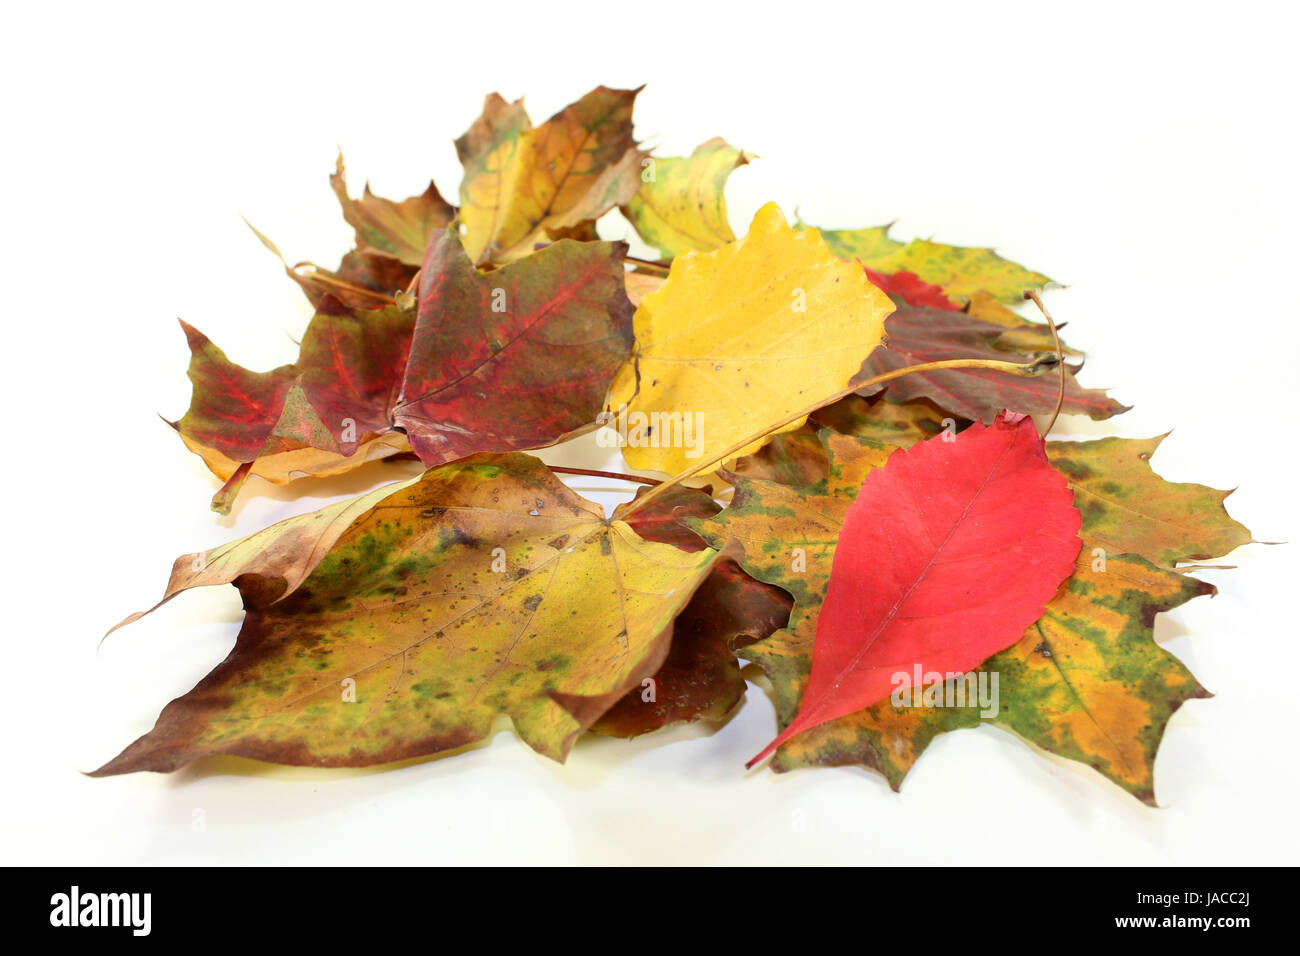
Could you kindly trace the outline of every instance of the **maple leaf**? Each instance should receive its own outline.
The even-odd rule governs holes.
[[[1254,540],[1247,529],[1229,516],[1223,503],[1230,493],[1195,483],[1173,483],[1158,476],[1151,468],[1150,459],[1166,436],[1143,439],[1105,438],[1093,441],[1049,442],[1046,450],[1053,465],[1067,477],[1076,494],[1076,504],[1084,515],[1090,543],[1112,554],[1137,553],[1158,566],[1172,568],[1177,562],[1216,558]]]
[[[998,301],[987,292],[979,291],[971,296],[963,310],[973,318],[1004,327],[1004,331],[994,340],[995,347],[1004,351],[1023,353],[1056,351],[1058,344],[1065,355],[1077,356],[1081,354],[1057,337],[1053,337],[1050,327],[1044,322],[1029,321]],[[1058,333],[1066,324],[1062,323],[1057,326]]]
[[[930,404],[918,401],[901,404],[886,403],[878,398],[873,405],[859,395],[850,395],[811,414],[807,423],[794,431],[779,435],[758,451],[737,461],[729,472],[745,477],[766,479],[794,486],[812,485],[826,477],[828,465],[825,445],[819,433],[822,427],[897,447],[909,447],[917,441],[936,435],[947,428],[955,435],[956,422]]]
[[[759,209],[746,236],[710,253],[687,252],[675,258],[665,285],[644,297],[634,316],[635,349],[611,385],[608,411],[626,418],[624,457],[633,468],[673,473],[706,459],[804,407],[834,387],[847,385],[880,339],[882,323],[892,306],[887,296],[870,284],[859,266],[833,257],[814,230],[793,231],[774,203]],[[694,448],[663,433],[671,413],[690,414],[696,428]],[[739,451],[740,456],[761,447],[766,437]],[[795,430],[803,421],[797,419],[778,431]]]
[[[291,517],[238,540],[201,552],[186,554],[176,558],[163,597],[149,610],[132,614],[109,630],[109,634],[147,615],[183,592],[196,587],[229,584],[246,575],[246,584],[258,578],[266,590],[259,599],[269,602],[296,589],[352,522],[383,500],[418,480],[414,478],[404,482],[391,483],[366,494],[329,505],[316,511]]]
[[[595,422],[611,379],[630,349],[632,310],[624,290],[625,243],[559,241],[489,274],[479,273],[462,250],[452,229],[430,241],[421,275],[419,316],[401,394],[393,410],[394,423],[406,429],[413,448],[426,464],[436,464],[482,450],[510,450],[545,446]]]
[[[881,226],[849,230],[818,229],[830,249],[842,258],[859,260],[864,266],[879,268],[878,263],[886,260],[907,244],[893,239],[888,235],[893,223]],[[817,228],[800,221],[796,222],[796,229]]]
[[[820,427],[826,427],[838,432],[872,440],[882,444],[899,448],[909,448],[918,441],[933,437],[945,431],[955,434],[956,422],[936,406],[925,401],[902,403],[873,402],[856,395],[851,395],[820,409],[809,418]]]
[[[1028,324],[1049,333],[1047,341],[1051,342],[1050,333],[1046,325],[1027,323],[1024,318],[987,292],[981,290],[972,294],[964,309],[972,317],[1013,329],[1022,327]]]
[[[757,451],[739,459],[722,474],[729,480],[732,475],[748,478],[758,478],[795,486],[811,485],[825,475],[827,465],[825,451],[811,416],[809,421],[792,431],[775,435]]]
[[[189,449],[202,457],[209,469],[226,483],[213,497],[212,509],[226,514],[249,473],[280,484],[301,475],[330,475],[349,470],[369,461],[410,450],[404,435],[394,434],[383,415],[386,396],[400,378],[415,321],[414,314],[394,308],[357,313],[328,296],[303,337],[298,362],[261,373],[233,364],[205,335],[182,321],[191,352],[189,376],[194,387],[190,407],[182,418],[172,424]],[[315,409],[319,405],[329,415],[329,425]]]
[[[639,90],[614,90],[600,86],[534,129],[520,100],[510,104],[495,93],[486,98],[483,113],[455,143],[465,173],[460,188],[459,222],[463,223],[465,250],[476,263],[506,263],[530,252],[536,243],[547,241],[551,233],[596,220],[607,211],[628,201],[638,188],[643,153],[636,149],[631,120],[633,103]]]
[[[408,266],[418,267],[422,262],[426,244],[432,235],[445,229],[455,218],[456,210],[444,200],[432,180],[423,194],[397,202],[373,195],[367,181],[361,200],[349,198],[343,156],[340,151],[330,183],[341,205],[345,220],[355,229],[357,252],[390,257]]]
[[[1154,615],[1214,590],[1211,585],[1156,566],[1141,555],[1098,552],[1096,542],[1115,532],[1121,509],[1149,497],[1175,515],[1180,496],[1205,519],[1199,528],[1141,518],[1134,536],[1111,545],[1143,547],[1151,558],[1200,555],[1217,557],[1251,537],[1222,510],[1223,493],[1197,485],[1172,485],[1151,473],[1146,461],[1158,440],[1105,439],[1098,442],[1047,442],[1047,457],[1068,476],[1074,462],[1088,463],[1073,491],[1082,517],[1082,546],[1076,571],[1017,644],[985,661],[980,670],[1000,675],[1000,711],[982,718],[979,707],[897,707],[887,701],[808,730],[781,746],[770,764],[779,773],[806,766],[857,764],[877,770],[895,790],[936,735],[986,722],[1009,729],[1046,750],[1089,764],[1143,801],[1153,803],[1153,759],[1168,720],[1183,701],[1206,694],[1182,664],[1152,641]],[[808,679],[820,605],[830,573],[835,543],[855,486],[890,453],[881,440],[825,431],[820,436],[830,455],[825,468],[806,489],[738,478],[736,500],[710,524],[693,525],[716,547],[734,540],[745,544],[742,566],[761,580],[784,587],[797,597],[788,628],[745,648],[742,654],[759,665],[770,679],[782,728],[794,718]],[[854,402],[817,413],[845,429],[862,428],[876,410],[903,411],[920,424],[930,418],[925,409]],[[1103,483],[1117,499],[1114,511],[1090,503],[1084,486]],[[798,541],[806,571],[796,574],[791,567],[791,544]],[[894,433],[902,445],[920,438],[905,426]],[[1109,467],[1119,480],[1106,481]],[[1173,549],[1161,541],[1182,542]]]
[[[939,286],[947,297],[965,300],[984,290],[1000,302],[1020,302],[1025,289],[1039,289],[1051,282],[1048,277],[1000,257],[992,249],[954,246],[922,239],[902,243],[888,237],[889,225],[855,230],[821,230],[823,237],[833,252],[841,257],[858,259],[863,265],[881,273],[909,272],[927,283]]]
[[[1089,540],[1081,553],[1079,567],[1043,615],[1018,644],[992,657],[981,668],[1001,675],[1001,707],[990,721],[1051,752],[1090,765],[1145,803],[1154,805],[1154,761],[1169,718],[1186,700],[1210,696],[1188,669],[1153,640],[1153,619],[1157,612],[1170,610],[1198,596],[1215,594],[1214,585],[1154,566],[1137,555],[1111,555],[1102,565],[1093,557]]]
[[[948,296],[966,299],[980,291],[986,291],[1002,302],[1019,302],[1025,289],[1040,289],[1051,281],[1048,277],[1001,258],[992,249],[958,247],[922,239],[915,239],[886,257],[865,264],[884,272],[910,271],[927,282],[940,286]]]
[[[992,359],[1032,362],[1031,356],[1005,352],[997,346],[1007,327],[976,319],[962,312],[905,307],[897,309],[886,321],[887,346],[874,351],[861,371],[864,378],[927,362],[961,358]],[[942,408],[964,419],[991,422],[1004,407],[1031,414],[1051,414],[1056,407],[1059,381],[1056,374],[1025,378],[978,368],[972,369],[945,369],[915,373],[890,382],[885,395],[890,401],[907,402],[920,398],[929,399]],[[1104,419],[1127,410],[1100,390],[1083,389],[1074,378],[1074,369],[1068,369],[1062,412],[1087,415],[1094,419]]]
[[[592,728],[595,733],[631,738],[675,723],[723,719],[743,696],[746,688],[734,650],[767,636],[787,623],[792,599],[779,588],[754,580],[729,558],[722,555],[674,623],[672,647],[662,668],[612,707]],[[645,540],[666,543],[692,553],[706,547],[704,541],[680,522],[685,517],[711,517],[721,509],[705,490],[675,487],[649,507],[630,516],[627,523]],[[628,507],[624,504],[615,511],[615,519]]]
[[[668,651],[673,621],[718,557],[710,548],[691,552],[640,538],[629,525],[567,489],[537,458],[514,453],[475,456],[319,514],[290,520],[198,560],[221,571],[202,579],[172,581],[167,597],[191,585],[233,580],[244,600],[246,617],[232,653],[192,690],[165,707],[155,727],[94,774],[172,770],[202,756],[224,753],[281,763],[318,766],[366,766],[449,750],[486,737],[496,714],[509,714],[520,737],[539,753],[563,761],[576,738],[623,695],[659,668]]]
[[[882,774],[895,791],[932,740],[941,733],[987,724],[1009,730],[1047,751],[1089,765],[1146,803],[1154,804],[1153,762],[1167,722],[1185,700],[1209,696],[1182,663],[1152,640],[1154,615],[1214,591],[1213,585],[1154,567],[1136,555],[1116,555],[1107,560],[1105,573],[1094,572],[1086,540],[1077,570],[1019,642],[982,663],[978,670],[999,676],[997,712],[983,717],[975,694],[968,695],[966,706],[896,707],[889,700],[804,732],[784,745],[771,764],[779,773],[810,766],[864,765]],[[792,719],[808,675],[813,634],[784,631],[743,651],[770,676],[782,725]]]
[[[1028,416],[1003,416],[991,427],[974,425],[952,441],[929,439],[891,457],[885,466],[868,474],[853,504],[846,511],[817,628],[810,674],[797,716],[751,764],[802,731],[868,707],[889,696],[899,672],[965,672],[1014,642],[1037,619],[1073,566],[1078,553],[1080,517],[1062,476],[1048,464],[1041,440]]]
[[[731,172],[750,161],[751,156],[729,145],[722,138],[715,138],[699,145],[689,157],[654,157],[646,162],[652,163],[653,179],[642,173],[639,190],[621,209],[645,243],[657,248],[665,259],[670,259],[687,250],[710,251],[735,240],[727,215],[724,189]]]
[[[214,509],[226,511],[248,473],[281,483],[303,474],[335,474],[379,457],[413,449],[430,466],[480,451],[503,451],[548,445],[596,421],[610,380],[630,348],[632,310],[623,289],[623,243],[558,242],[489,275],[478,274],[449,228],[429,242],[421,275],[418,313],[394,307],[361,312],[326,296],[304,335],[298,362],[259,374],[233,364],[201,334],[186,326],[192,350],[190,376],[195,385],[190,411],[175,425],[184,440],[227,483],[214,500]]]

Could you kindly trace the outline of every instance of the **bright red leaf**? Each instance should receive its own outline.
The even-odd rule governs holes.
[[[912,272],[904,271],[885,273],[863,266],[870,281],[887,294],[901,300],[907,305],[919,308],[930,308],[951,311],[962,311],[962,306],[948,298],[940,286],[926,282]]]
[[[1081,517],[1064,477],[1050,465],[1031,418],[1003,413],[992,426],[974,425],[949,440],[943,434],[891,455],[884,466],[869,473],[847,514],[836,548],[825,602],[819,616],[809,681],[796,718],[750,765],[772,753],[781,743],[804,730],[866,708],[891,695],[897,674],[965,672],[1018,641],[1073,571],[1080,546]]]

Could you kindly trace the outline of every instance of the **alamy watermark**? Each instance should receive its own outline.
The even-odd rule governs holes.
[[[621,447],[682,448],[688,459],[699,458],[703,452],[702,413],[686,411],[631,411],[624,405],[617,414],[606,411],[597,416],[598,424],[606,426],[595,433],[598,446],[609,448]]]
[[[894,689],[889,701],[896,707],[956,707],[979,706],[981,718],[990,719],[996,717],[1000,711],[999,696],[999,672],[977,671],[940,673],[936,671],[924,672],[919,662],[911,674],[904,671],[895,672],[890,679]]]
[[[79,886],[73,885],[68,893],[56,893],[51,898],[50,925],[57,927],[119,927],[130,928],[134,936],[148,936],[151,931],[151,894],[147,892],[117,893],[105,893],[83,892]]]

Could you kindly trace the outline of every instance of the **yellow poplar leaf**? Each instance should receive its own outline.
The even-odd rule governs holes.
[[[666,260],[688,250],[709,251],[736,239],[727,217],[724,187],[731,172],[750,161],[751,157],[719,137],[699,145],[689,157],[652,158],[652,165],[641,176],[641,187],[622,210],[643,240],[658,249]],[[651,169],[654,177],[646,181]]]
[[[746,236],[709,253],[686,252],[674,259],[668,279],[660,289],[644,297],[634,317],[635,350],[612,384],[609,408],[627,442],[623,455],[631,467],[673,474],[719,453],[848,384],[882,337],[884,319],[894,308],[888,297],[869,282],[860,266],[832,255],[816,230],[791,229],[775,203],[760,208]],[[737,453],[737,457],[756,451],[767,439],[758,440]],[[796,430],[805,419],[799,418],[778,431]]]

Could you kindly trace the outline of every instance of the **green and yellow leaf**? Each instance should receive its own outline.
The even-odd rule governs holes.
[[[1230,493],[1198,484],[1168,482],[1155,473],[1148,462],[1165,436],[1146,439],[1107,438],[1084,442],[1051,442],[1046,446],[1050,462],[1067,477],[1075,493],[1075,503],[1083,516],[1083,537],[1110,554],[1136,553],[1163,567],[1172,567],[1179,562],[1217,558],[1252,540],[1249,530],[1228,515],[1223,503]]]
[[[614,90],[600,86],[538,127],[532,127],[521,101],[510,104],[494,93],[486,99],[483,114],[455,144],[465,171],[460,190],[461,207],[459,214],[465,250],[476,263],[504,264],[532,251],[535,245],[587,222],[628,201],[638,188],[643,154],[634,147],[631,115],[637,90]]]
[[[1025,289],[1040,289],[1051,281],[1048,277],[999,256],[990,248],[954,246],[923,239],[902,243],[888,237],[889,226],[855,230],[823,230],[822,235],[833,252],[844,258],[856,258],[865,266],[884,273],[910,272],[927,282],[941,287],[946,295],[955,300],[969,300],[983,290],[1000,302],[1019,302]]]
[[[223,753],[282,763],[318,766],[365,766],[449,750],[485,738],[496,715],[509,715],[522,739],[545,756],[563,761],[577,736],[663,663],[669,649],[672,622],[713,567],[717,554],[708,548],[692,553],[640,538],[624,520],[607,520],[601,508],[569,491],[538,459],[520,453],[473,456],[326,515],[284,523],[221,553],[221,571],[191,580],[173,578],[168,596],[180,587],[232,579],[245,599],[246,619],[231,655],[193,689],[164,708],[155,727],[95,774],[174,769],[202,756]],[[306,575],[303,566],[266,560],[265,553],[313,531],[318,535]]]
[[[736,240],[728,219],[724,190],[731,171],[750,162],[751,156],[716,137],[698,146],[689,157],[655,157],[646,161],[652,164],[642,173],[640,188],[622,209],[645,243],[657,248],[664,259],[670,259],[687,250],[709,251]],[[646,179],[652,169],[654,178]]]

